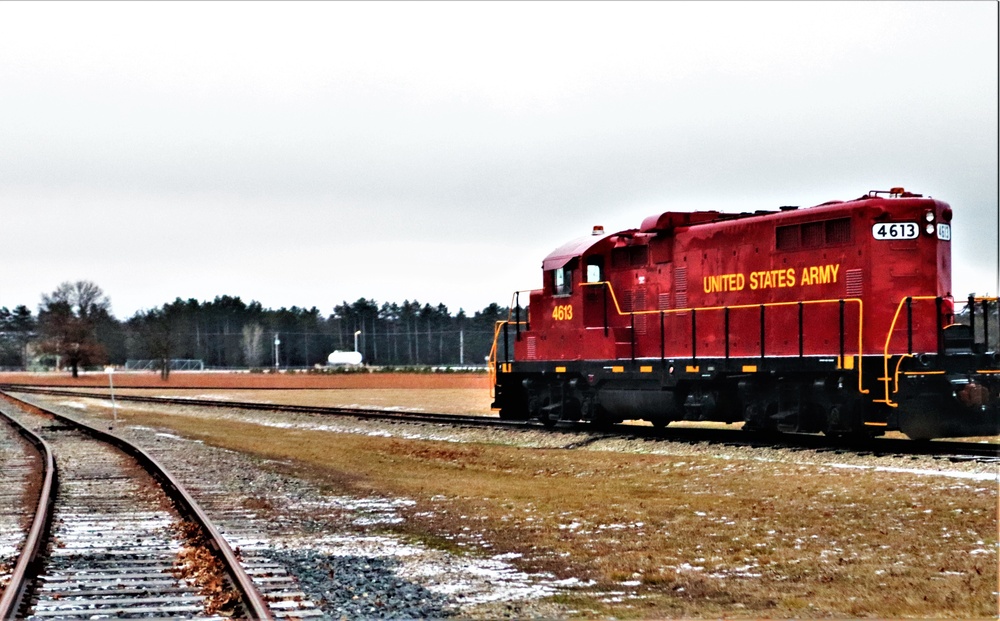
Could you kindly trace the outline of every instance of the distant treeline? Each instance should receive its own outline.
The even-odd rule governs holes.
[[[361,351],[366,364],[388,366],[435,365],[482,365],[491,348],[495,321],[507,318],[508,308],[492,304],[468,317],[463,309],[454,314],[443,304],[434,305],[407,300],[402,303],[379,302],[363,298],[335,306],[328,316],[315,307],[268,309],[256,302],[225,295],[208,302],[179,299],[120,321],[109,314],[110,302],[97,285],[85,281],[63,284],[54,293],[43,296],[36,315],[23,305],[11,310],[0,308],[0,367],[10,368],[87,368],[106,364],[123,365],[129,360],[150,360],[195,359],[210,368],[312,367],[325,364],[331,351]]]

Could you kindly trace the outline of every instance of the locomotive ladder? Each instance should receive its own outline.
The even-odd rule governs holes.
[[[902,364],[906,359],[914,357],[913,344],[913,301],[935,301],[936,308],[938,343],[938,355],[946,353],[945,330],[961,324],[943,325],[942,309],[945,298],[932,296],[910,296],[900,300],[887,334],[883,351],[883,376],[878,380],[883,383],[884,398],[873,401],[877,403],[883,403],[893,408],[899,407],[892,399],[892,395],[897,393]],[[989,309],[991,303],[998,303],[997,326],[1000,334],[1000,297],[977,297],[971,294],[968,298],[968,308],[970,312],[969,335],[968,342],[961,345],[968,347],[970,351],[975,351],[979,344],[976,340],[976,311],[977,305],[981,307],[983,316],[983,331],[982,352],[988,352],[990,347],[989,328]],[[889,351],[896,324],[904,308],[906,309],[907,354],[890,354]],[[909,372],[915,375],[944,375],[944,370]],[[988,374],[1000,374],[998,370],[980,369],[977,373]],[[899,355],[891,375],[889,370],[892,357]]]

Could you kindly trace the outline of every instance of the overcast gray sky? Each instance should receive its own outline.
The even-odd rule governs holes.
[[[180,298],[206,300],[227,293],[271,307],[316,305],[325,314],[343,300],[444,302],[453,312],[509,302],[512,290],[539,287],[541,261],[551,250],[601,224],[609,230],[637,227],[645,216],[668,210],[711,209],[746,211],[854,198],[870,190],[899,186],[947,201],[955,210],[953,249],[955,294],[995,292],[998,237],[998,5],[992,2],[652,3],[345,3],[98,3],[2,2],[0,6],[0,306],[38,305],[41,295],[67,280],[90,279],[105,289],[119,318]]]

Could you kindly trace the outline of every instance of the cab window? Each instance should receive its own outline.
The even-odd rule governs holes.
[[[570,295],[572,292],[572,270],[564,267],[553,270],[552,282],[554,295]]]
[[[587,264],[586,281],[588,283],[597,283],[603,281],[603,277],[601,261],[598,259],[590,259]]]

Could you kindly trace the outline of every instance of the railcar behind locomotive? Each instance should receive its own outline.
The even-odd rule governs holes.
[[[568,242],[543,259],[541,289],[515,293],[510,319],[498,324],[492,357],[494,404],[503,419],[540,419],[544,424],[584,420],[607,424],[642,418],[659,427],[678,420],[743,422],[745,429],[871,436],[898,429],[915,439],[1000,434],[1000,347],[990,342],[988,325],[998,299],[969,297],[972,325],[955,323],[951,281],[951,206],[941,201],[895,188],[871,192],[855,200],[748,214],[728,214],[715,211],[667,212],[646,218],[637,229],[606,233],[595,226],[594,235]]]

